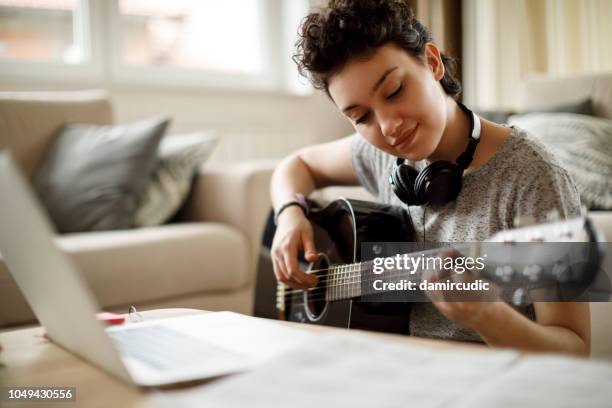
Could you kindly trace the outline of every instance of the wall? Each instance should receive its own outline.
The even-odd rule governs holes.
[[[282,157],[300,147],[342,137],[352,132],[351,126],[324,95],[297,96],[287,94],[266,92],[230,91],[150,87],[108,86],[113,102],[116,122],[128,122],[160,114],[169,114],[173,119],[170,133],[177,133],[208,129],[214,130],[221,137],[221,141],[210,161],[236,161],[250,159]],[[77,89],[76,85],[9,83],[0,80],[0,91],[58,90]]]

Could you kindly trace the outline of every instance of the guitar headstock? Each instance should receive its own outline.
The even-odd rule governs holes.
[[[592,282],[599,269],[603,255],[598,244],[600,240],[590,221],[586,216],[572,219],[502,231],[481,244],[479,250],[480,256],[485,256],[485,269],[481,272],[487,278],[500,284],[514,292],[512,302],[522,304],[524,300],[514,299],[525,297],[530,290],[536,288],[548,288],[539,300],[557,300],[555,291],[561,286],[584,289]]]

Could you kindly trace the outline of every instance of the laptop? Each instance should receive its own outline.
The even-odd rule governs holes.
[[[298,346],[309,340],[312,334],[262,319],[226,312],[206,313],[105,327],[94,316],[100,309],[90,289],[73,263],[54,243],[52,226],[25,178],[8,152],[0,152],[0,254],[39,321],[46,329],[48,336],[57,344],[126,382],[141,386],[157,386],[204,379],[248,370]]]

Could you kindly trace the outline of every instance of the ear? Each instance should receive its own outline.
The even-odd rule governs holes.
[[[440,81],[443,77],[445,73],[445,67],[442,61],[441,54],[439,48],[435,44],[431,43],[426,43],[425,45],[424,54],[427,66],[433,74],[436,81]]]

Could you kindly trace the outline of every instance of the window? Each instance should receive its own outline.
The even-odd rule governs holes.
[[[17,80],[36,80],[45,82],[68,83],[83,80],[89,85],[102,86],[113,84],[177,86],[280,90],[304,94],[304,87],[297,82],[297,74],[290,57],[299,21],[308,11],[308,0],[5,0],[0,0],[0,75]]]
[[[121,63],[133,66],[165,66],[233,73],[260,74],[264,68],[263,53],[262,1],[256,0],[226,0],[222,1],[204,0],[119,0]]]
[[[0,0],[0,58],[11,61],[52,62],[71,64],[78,64],[87,59],[85,43],[83,36],[82,22],[80,18],[82,11],[80,2],[76,0]]]
[[[111,32],[114,33],[112,75],[119,83],[140,84],[156,84],[182,86],[202,86],[232,88],[267,89],[280,87],[282,77],[278,62],[280,55],[270,52],[271,48],[279,51],[278,22],[271,17],[283,4],[274,0],[171,0],[117,0]]]

